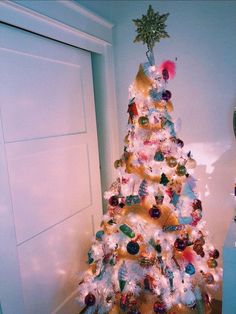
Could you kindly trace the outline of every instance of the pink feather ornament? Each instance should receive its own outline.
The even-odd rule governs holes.
[[[173,79],[175,75],[176,65],[173,61],[169,60],[167,60],[163,62],[160,66],[160,70],[162,73],[164,69],[165,70],[168,72],[170,80],[171,79]]]

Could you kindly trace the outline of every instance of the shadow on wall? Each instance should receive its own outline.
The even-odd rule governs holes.
[[[198,180],[197,185],[197,191],[200,191],[200,195],[203,205],[203,217],[206,222],[207,220],[206,228],[209,232],[209,239],[213,246],[219,249],[221,255],[218,261],[219,264],[222,268],[222,254],[224,242],[231,217],[233,220],[235,203],[234,193],[234,186],[236,178],[235,166],[233,166],[232,160],[236,160],[235,140],[232,132],[232,142],[220,142],[190,143],[185,145],[185,151],[191,150],[198,164],[196,169],[194,169],[194,177]],[[213,291],[214,298],[221,299],[221,291],[218,291],[216,295]],[[220,233],[222,236],[218,237]]]

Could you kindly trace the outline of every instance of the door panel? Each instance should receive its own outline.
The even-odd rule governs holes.
[[[5,257],[2,282],[6,281],[9,273],[18,272],[21,279],[21,288],[13,281],[9,283],[8,290],[1,286],[0,292],[11,304],[11,311],[7,302],[2,304],[4,314],[12,313],[15,304],[15,313],[21,314],[17,306],[18,300],[14,300],[9,294],[9,290],[18,295],[23,294],[25,307],[23,314],[36,314],[59,313],[61,304],[65,313],[70,313],[65,304],[76,288],[76,274],[85,267],[84,261],[91,237],[98,226],[102,213],[98,150],[92,80],[91,59],[90,53],[22,30],[1,24],[0,33],[0,63],[1,71],[0,86],[1,128],[2,148],[5,154],[1,155],[0,165],[5,172],[5,184],[9,190],[8,197],[0,197],[1,205],[12,215],[12,219],[0,221],[0,228],[5,227],[5,238],[0,238],[0,247],[7,241],[17,253],[13,260],[9,250]]]
[[[67,218],[82,210],[85,210],[92,205],[91,186],[91,181],[89,169],[89,158],[86,137],[77,136],[53,138],[37,141],[20,142],[7,144],[7,152],[10,183],[12,194],[12,204],[15,217],[15,224],[17,239],[17,244],[21,243]],[[27,219],[22,219],[22,217],[27,217]],[[30,219],[31,223],[27,223]]]

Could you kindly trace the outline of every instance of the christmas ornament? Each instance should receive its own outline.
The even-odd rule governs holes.
[[[138,122],[140,126],[147,126],[149,124],[149,120],[148,117],[144,116],[141,116],[138,120]]]
[[[197,210],[198,209],[202,211],[202,205],[200,200],[198,199],[196,199],[194,200],[192,205],[194,210]]]
[[[120,167],[122,167],[123,163],[123,162],[120,158],[118,161],[117,159],[114,163],[114,166],[116,169]]]
[[[110,196],[109,203],[110,205],[114,207],[117,206],[118,206],[119,202],[118,198],[116,196],[112,196],[111,198]]]
[[[100,230],[96,232],[96,238],[97,240],[102,241],[102,238],[104,234],[104,231],[102,230]]]
[[[95,296],[91,293],[87,294],[84,300],[85,305],[89,307],[95,305],[96,301],[96,300]]]
[[[129,195],[131,196],[127,196],[125,202],[127,206],[130,206],[140,204],[141,201],[139,195]]]
[[[164,156],[162,152],[161,151],[157,151],[154,156],[154,160],[157,161],[163,161],[164,160]]]
[[[118,273],[118,277],[120,289],[121,293],[123,291],[127,281],[128,275],[127,268],[124,260],[122,263],[122,264],[119,269]]]
[[[147,275],[146,276],[144,280],[144,289],[146,290],[153,291],[153,282],[154,280],[151,276]]]
[[[210,285],[214,283],[214,276],[210,273],[204,273],[202,270],[201,272],[202,274],[207,285],[208,284]]]
[[[153,311],[158,314],[165,314],[167,313],[167,309],[165,303],[162,301],[159,301],[155,302],[153,307]]]
[[[186,174],[186,169],[184,165],[178,165],[176,170],[176,174],[179,176],[187,175]]]
[[[148,254],[142,253],[140,259],[139,257],[139,262],[140,266],[145,267],[149,267],[154,265],[156,260],[155,261],[155,257],[151,256],[146,255]]]
[[[170,91],[168,90],[166,90],[162,92],[162,99],[166,101],[169,101],[171,97],[172,96]]]
[[[146,180],[143,180],[140,185],[138,193],[140,197],[144,197],[148,195],[148,191],[147,189],[148,185]]]
[[[167,81],[169,78],[169,74],[167,69],[165,67],[162,71],[162,75],[164,80]]]
[[[200,314],[204,314],[205,310],[204,312],[204,301],[203,301],[200,289],[197,285],[194,289],[194,292],[196,300],[196,304],[197,312]]]
[[[123,225],[120,225],[119,229],[127,236],[131,238],[134,238],[135,236],[135,234],[133,230],[126,224],[121,224]]]
[[[169,279],[170,289],[173,293],[173,281],[174,277],[173,272],[168,266],[166,266],[165,271],[165,276]]]
[[[92,252],[90,249],[87,254],[88,255],[88,259],[87,263],[90,265],[91,264],[94,262],[94,258],[92,256]]]
[[[193,264],[192,263],[188,263],[186,267],[185,268],[185,272],[190,275],[196,274],[195,273],[195,268]]]
[[[171,157],[166,158],[166,162],[168,166],[172,168],[176,166],[177,165],[177,161],[176,158],[171,156]]]
[[[185,227],[184,225],[171,225],[169,226],[164,226],[162,230],[164,231],[162,232],[171,232],[183,230]]]
[[[216,260],[212,258],[211,258],[207,260],[207,264],[209,268],[216,268],[218,264]]]
[[[152,100],[155,101],[160,101],[162,98],[162,93],[160,92],[158,92],[158,90],[154,88],[153,90],[152,88],[149,92],[149,94]]]
[[[127,245],[127,252],[132,255],[134,255],[138,254],[140,247],[138,243],[133,241],[130,241]]]
[[[169,180],[165,174],[163,173],[162,173],[160,181],[160,185],[161,184],[165,186],[168,184]]]
[[[174,62],[170,60],[167,60],[163,62],[160,66],[160,71],[162,72],[163,78],[164,80],[168,80],[169,77],[171,79],[173,79],[175,75],[175,68],[176,66]],[[168,78],[167,78],[165,78],[165,74],[163,74],[163,72],[168,73]]]
[[[189,169],[193,169],[196,168],[196,164],[197,165],[195,160],[194,159],[190,157],[187,161],[185,166]]]
[[[209,252],[209,256],[214,259],[220,258],[219,257],[220,253],[219,252],[217,249],[214,249]]]
[[[157,205],[161,205],[162,204],[164,199],[164,195],[162,194],[159,194],[155,195],[156,206]]]
[[[161,211],[159,207],[158,209],[158,207],[154,205],[155,206],[151,206],[153,207],[149,209],[149,214],[153,219],[157,219],[160,218],[161,214]]]
[[[128,106],[127,114],[128,112],[129,114],[129,119],[132,124],[133,122],[133,118],[136,116],[138,116],[138,112],[136,103],[132,101],[135,99],[131,100],[131,102]]]
[[[185,291],[184,292],[182,295],[181,300],[183,304],[190,308],[194,308],[196,304],[196,298],[193,292],[189,289]]]
[[[183,239],[177,238],[174,244],[174,247],[179,251],[184,251],[184,250],[186,247],[186,243]]]

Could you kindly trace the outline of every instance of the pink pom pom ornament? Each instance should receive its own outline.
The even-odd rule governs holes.
[[[166,76],[166,79],[170,78],[171,79],[173,79],[175,75],[175,72],[176,66],[174,62],[170,60],[168,60],[164,61],[160,66],[160,69],[161,73],[165,74],[168,73],[168,78]],[[164,78],[165,80],[165,77]]]

